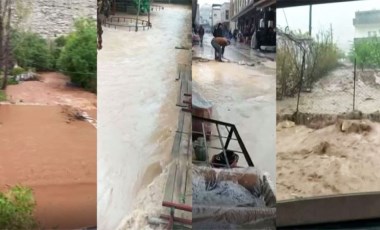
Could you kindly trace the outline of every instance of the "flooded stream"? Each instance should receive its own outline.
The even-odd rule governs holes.
[[[170,160],[170,153],[178,118],[178,109],[175,104],[179,86],[175,80],[177,72],[177,63],[189,64],[190,50],[175,49],[175,46],[186,45],[186,40],[190,33],[191,8],[185,6],[165,5],[165,10],[157,12],[152,12],[151,19],[153,27],[149,31],[130,32],[120,29],[104,28],[103,41],[103,48],[98,54],[98,90],[99,100],[98,125],[99,129],[98,134],[98,221],[98,229],[141,229],[146,227],[146,216],[155,211],[161,206],[163,189],[165,182],[165,173],[161,174]]]

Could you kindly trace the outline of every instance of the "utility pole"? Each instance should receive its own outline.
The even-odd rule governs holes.
[[[309,35],[311,38],[312,32],[312,5],[310,5],[309,8]]]

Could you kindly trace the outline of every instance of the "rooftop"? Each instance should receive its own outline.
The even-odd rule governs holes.
[[[380,24],[380,10],[372,10],[368,11],[358,11],[355,13],[355,17],[353,20],[353,24],[354,26],[372,24]]]

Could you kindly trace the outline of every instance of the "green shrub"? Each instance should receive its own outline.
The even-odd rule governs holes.
[[[0,193],[0,223],[1,229],[13,230],[24,229],[33,229],[37,227],[33,214],[35,207],[35,202],[33,196],[32,190],[29,188],[19,186],[15,186],[8,191]]]
[[[96,82],[97,60],[97,34],[96,21],[89,19],[81,19],[75,22],[75,31],[68,36],[65,42],[65,46],[61,52],[56,66],[64,73],[70,76],[72,82],[86,89],[96,92]]]
[[[58,63],[57,63],[63,49],[65,47],[67,38],[65,36],[61,36],[57,38],[54,41],[50,42],[50,51],[52,60],[51,63],[53,69],[57,69],[58,67]]]
[[[11,74],[12,76],[16,76],[26,72],[27,71],[23,68],[19,67],[16,67],[12,69]]]
[[[33,67],[39,70],[47,70],[51,69],[51,57],[48,46],[47,41],[39,35],[31,32],[14,31],[12,34],[11,44],[12,46],[14,58],[15,58],[19,66],[24,67]]]
[[[354,43],[350,52],[349,57],[353,63],[356,57],[357,64],[362,70],[365,68],[380,68],[380,38],[376,37],[370,37],[372,38],[367,38],[357,39]]]
[[[7,85],[16,85],[20,82],[16,81],[16,79],[14,77],[8,76],[7,81]]]

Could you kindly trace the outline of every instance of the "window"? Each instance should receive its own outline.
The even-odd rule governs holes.
[[[226,10],[226,20],[229,20],[229,10]]]

